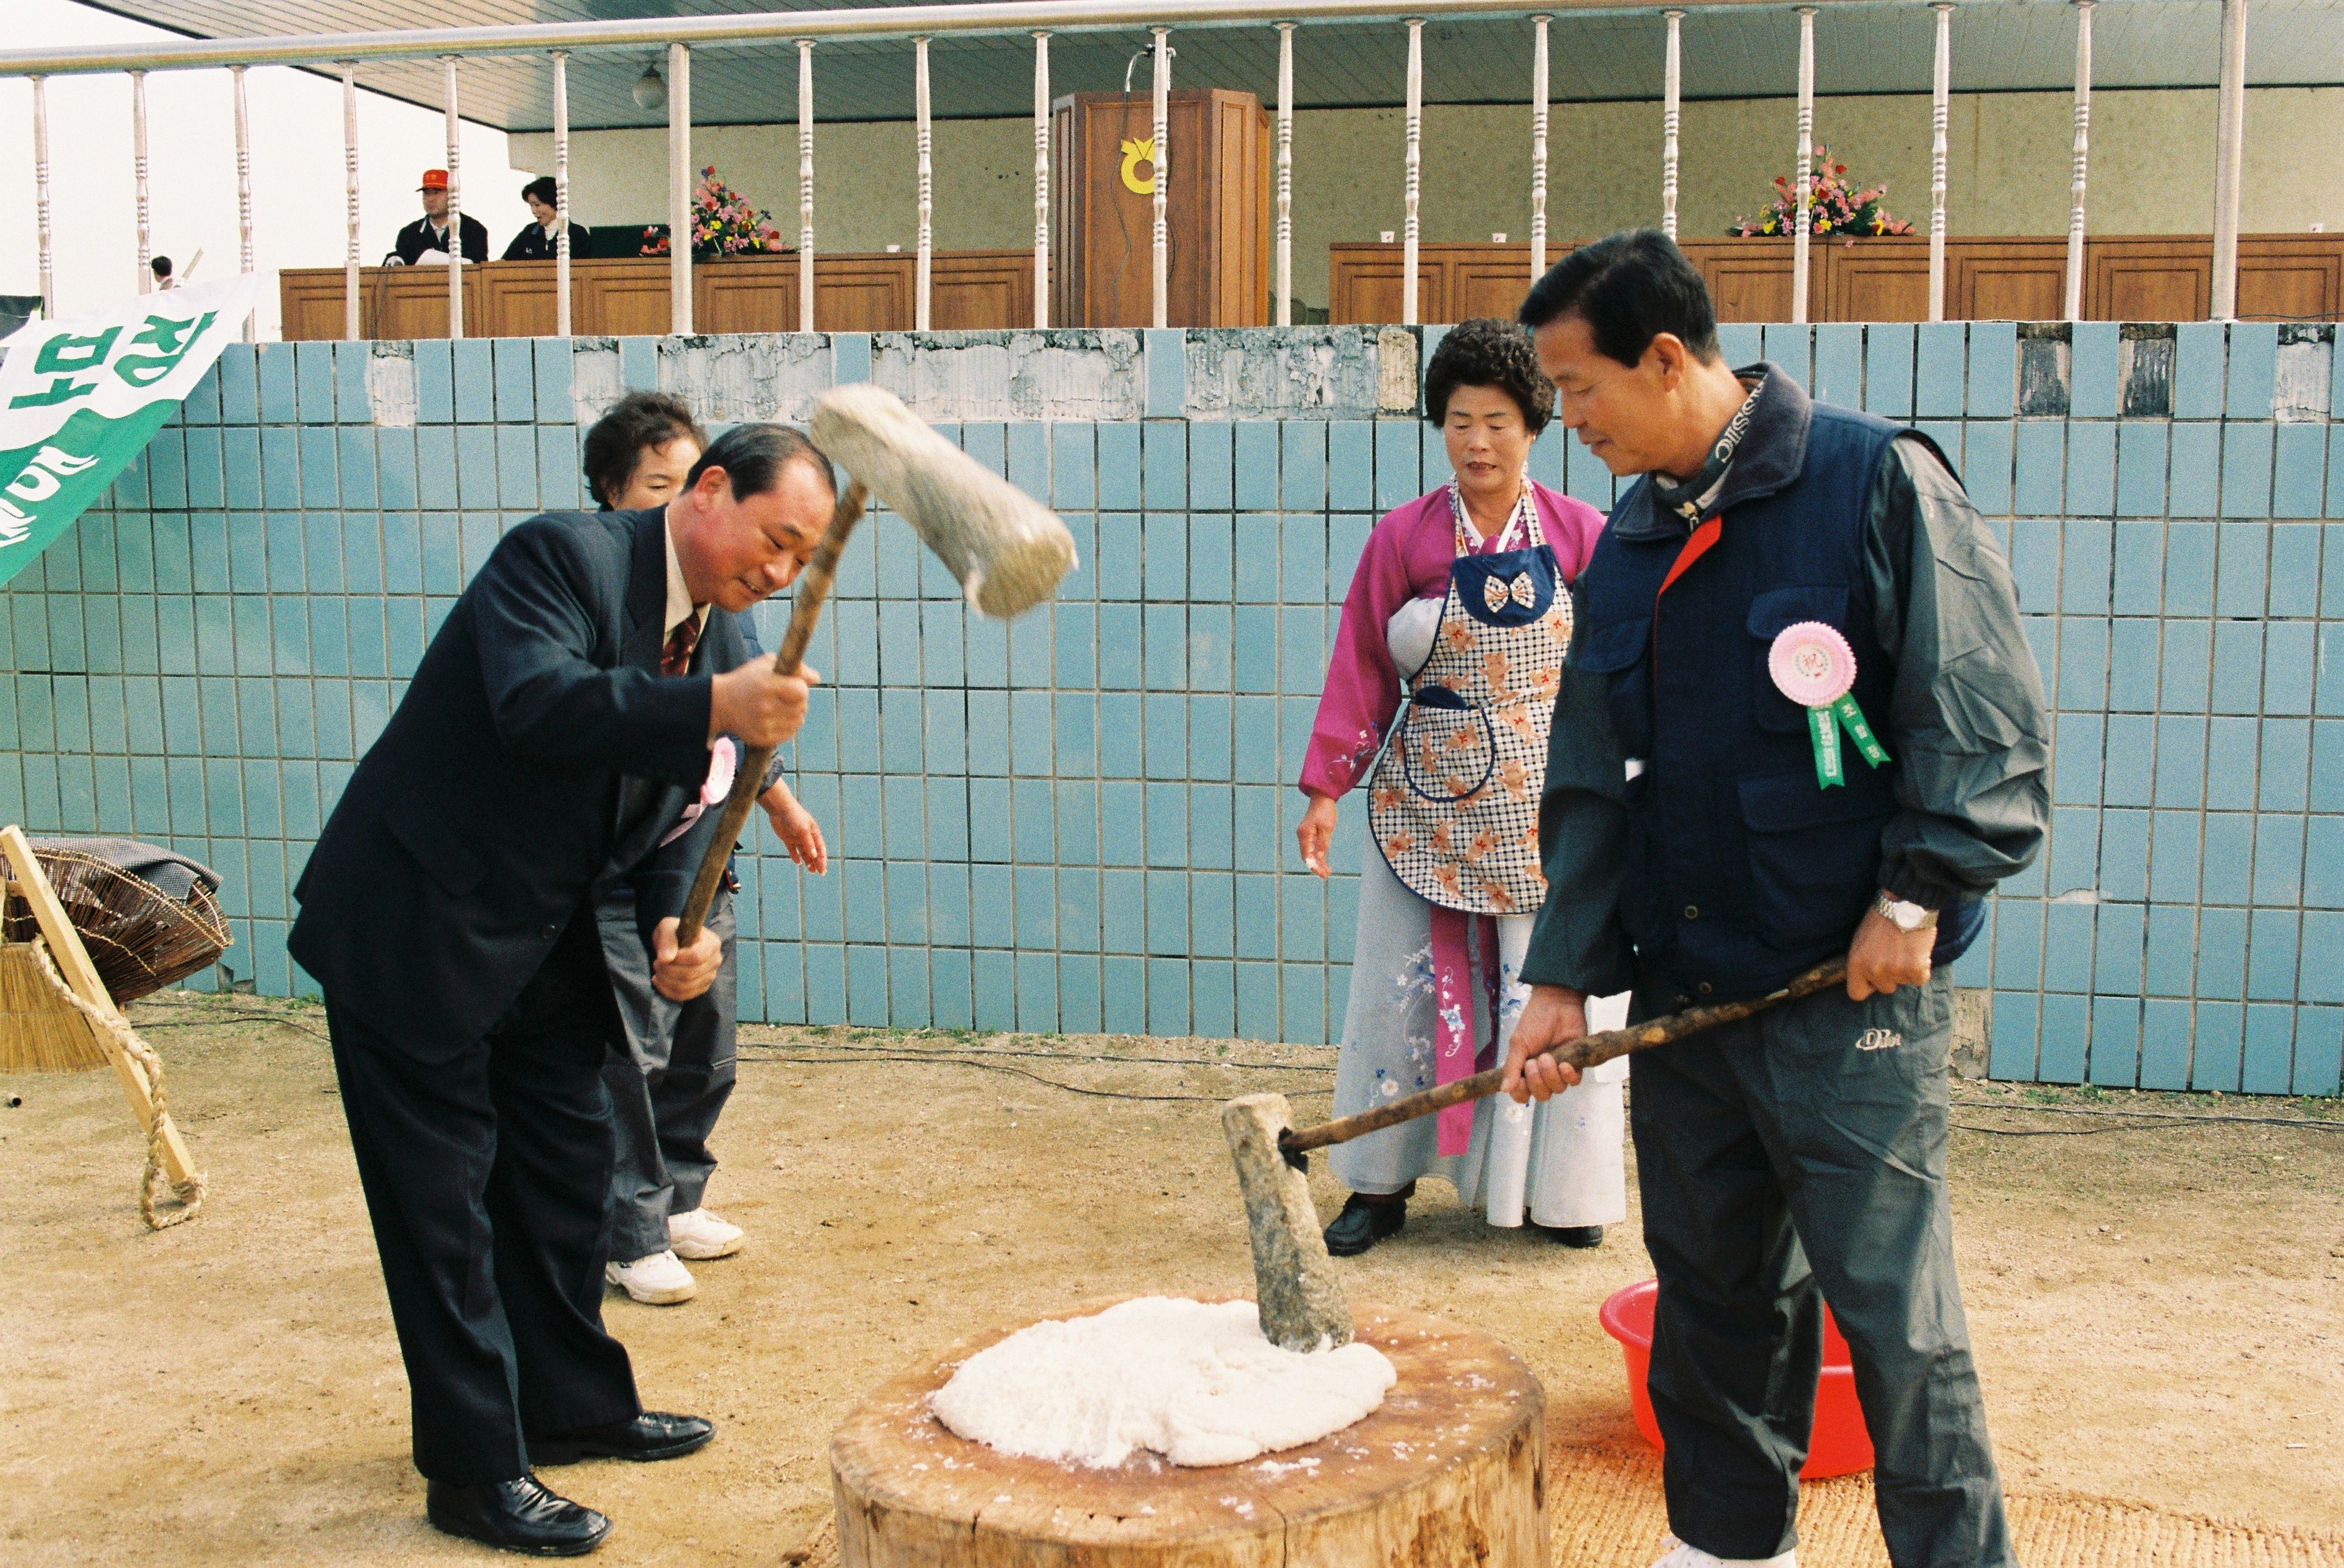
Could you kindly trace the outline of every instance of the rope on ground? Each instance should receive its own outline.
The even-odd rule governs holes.
[[[138,1186],[139,1216],[151,1231],[190,1221],[199,1212],[205,1194],[205,1177],[197,1172],[184,1183],[165,1179],[164,1130],[167,1124],[167,1103],[161,1059],[119,1014],[101,1010],[75,991],[59,974],[43,940],[35,939],[29,944],[45,977],[60,996],[114,1040],[143,1080],[150,1107],[146,1167]],[[182,1207],[176,1213],[158,1216],[156,1207],[158,1196],[166,1188]]]

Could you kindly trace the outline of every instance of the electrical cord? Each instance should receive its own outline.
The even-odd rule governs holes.
[[[1146,1103],[1224,1103],[1229,1097],[1217,1094],[1143,1094],[1092,1088],[1055,1080],[1019,1067],[941,1053],[898,1054],[860,1050],[844,1056],[767,1055],[749,1056],[751,1050],[771,1050],[774,1047],[743,1047],[741,1060],[805,1065],[856,1065],[870,1061],[952,1065],[1014,1075],[1041,1085],[1082,1097]],[[1329,1095],[1334,1092],[1331,1087],[1290,1089],[1286,1092],[1294,1096]],[[1121,1058],[1098,1057],[1094,1059],[1111,1062]],[[1213,1064],[1189,1063],[1182,1065],[1208,1066]]]
[[[1056,1080],[1009,1064],[979,1058],[1012,1057],[1114,1066],[1156,1066],[1328,1075],[1337,1069],[1318,1064],[1207,1060],[1158,1056],[1126,1056],[1001,1047],[959,1046],[948,1050],[883,1049],[827,1042],[765,1041],[741,1043],[742,1059],[823,1065],[854,1065],[860,1062],[956,1065],[1010,1074],[1078,1096],[1151,1103],[1219,1102],[1228,1097],[1216,1095],[1144,1095],[1090,1088]],[[2344,1132],[2344,1119],[2117,1109],[2110,1108],[2002,1103],[1965,1098],[1951,1101],[1956,1111],[2076,1117],[2146,1125],[2030,1128],[1992,1127],[1959,1121],[1948,1124],[1960,1130],[1997,1137],[2091,1136],[2128,1131],[2154,1131],[2214,1124]],[[203,1016],[139,1021],[142,1030],[241,1022],[277,1023],[324,1041],[328,1034],[286,1013],[258,1009],[215,1009],[205,1004],[184,1003]],[[1289,1089],[1295,1095],[1329,1094],[1331,1087]]]

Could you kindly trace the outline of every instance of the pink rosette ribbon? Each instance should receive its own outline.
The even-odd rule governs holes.
[[[1834,627],[1820,622],[1802,622],[1784,628],[1772,642],[1768,657],[1769,673],[1779,692],[1806,710],[1820,788],[1839,787],[1845,782],[1839,737],[1843,730],[1870,767],[1877,768],[1891,760],[1852,694],[1857,663],[1847,639]]]
[[[1856,669],[1854,653],[1843,633],[1829,624],[1818,622],[1803,622],[1784,628],[1773,640],[1769,653],[1769,671],[1778,689],[1792,701],[1805,708],[1827,707],[1847,693],[1854,684]]]
[[[722,806],[729,796],[737,772],[738,754],[734,741],[730,735],[719,737],[711,749],[709,771],[696,800],[688,804],[677,824],[658,841],[662,847],[683,835],[710,808]]]

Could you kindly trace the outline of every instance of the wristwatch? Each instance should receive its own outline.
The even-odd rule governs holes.
[[[1883,889],[1877,893],[1873,907],[1874,911],[1894,926],[1899,931],[1907,933],[1935,926],[1938,913],[1910,901],[1898,900]]]

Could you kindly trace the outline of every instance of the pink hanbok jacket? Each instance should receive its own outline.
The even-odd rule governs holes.
[[[1339,797],[1361,781],[1359,775],[1373,757],[1399,704],[1399,680],[1386,637],[1390,617],[1410,600],[1444,598],[1455,553],[1453,521],[1447,485],[1385,514],[1369,536],[1342,608],[1328,675],[1298,784],[1305,793]],[[1595,508],[1532,481],[1531,487],[1544,538],[1555,552],[1564,580],[1575,582],[1590,559],[1605,518]],[[1498,541],[1479,541],[1476,548],[1486,553]]]

